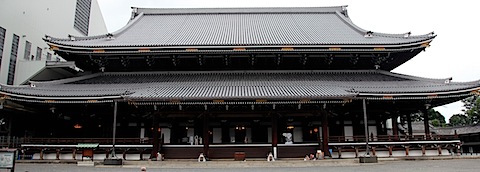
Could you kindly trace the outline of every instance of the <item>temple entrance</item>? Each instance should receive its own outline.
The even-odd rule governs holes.
[[[244,126],[236,126],[234,130],[235,131],[234,135],[235,133],[234,139],[235,137],[235,143],[248,143],[248,141],[246,129]]]

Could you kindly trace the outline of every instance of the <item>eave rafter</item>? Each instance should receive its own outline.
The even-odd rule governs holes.
[[[480,95],[480,87],[475,87],[477,88],[472,88],[463,90],[451,91],[442,92],[422,93],[398,93],[394,94],[380,93],[359,93],[359,95],[356,99],[363,99],[363,98],[371,100],[388,100],[386,101],[393,100],[426,100],[441,99],[458,98],[467,97],[475,95]]]
[[[198,46],[194,45],[190,46],[161,46],[139,47],[134,46],[130,47],[79,47],[59,44],[52,42],[47,42],[51,49],[55,51],[79,54],[144,54],[167,53],[185,53],[190,54],[213,53],[219,53],[217,52],[237,54],[238,53],[242,54],[246,52],[252,52],[259,53],[263,52],[267,53],[276,52],[281,53],[296,52],[294,53],[303,52],[329,52],[333,53],[338,52],[353,52],[357,51],[362,52],[387,52],[402,51],[428,47],[430,42],[432,41],[434,37],[422,41],[410,43],[402,44],[369,45],[368,44],[358,45],[353,44],[337,45],[254,45],[238,47],[234,45],[230,46],[220,45],[212,45]]]

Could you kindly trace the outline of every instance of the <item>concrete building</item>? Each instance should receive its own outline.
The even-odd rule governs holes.
[[[0,15],[2,18],[0,21],[0,83],[11,85],[18,85],[24,83],[38,73],[47,66],[51,66],[56,64],[45,65],[49,62],[63,61],[60,57],[53,52],[42,39],[47,35],[54,35],[60,37],[67,37],[68,35],[81,36],[97,35],[107,33],[107,31],[97,0],[44,0],[40,1],[22,0],[0,0]],[[56,72],[62,72],[57,70]]]

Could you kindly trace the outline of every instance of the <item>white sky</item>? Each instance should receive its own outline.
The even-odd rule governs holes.
[[[438,35],[427,49],[406,63],[397,68],[393,72],[429,78],[444,78],[453,77],[453,81],[462,82],[480,80],[480,55],[476,54],[477,43],[480,39],[480,24],[478,20],[479,13],[477,12],[480,1],[433,1],[411,0],[394,1],[378,0],[254,0],[97,0],[101,9],[109,32],[113,32],[124,26],[129,20],[131,13],[131,7],[166,8],[194,8],[217,7],[314,7],[347,5],[348,15],[356,25],[366,30],[385,33],[405,33],[411,31],[413,35],[426,34],[433,31]],[[461,113],[463,102],[455,103],[435,108],[444,115],[447,121],[454,114]]]

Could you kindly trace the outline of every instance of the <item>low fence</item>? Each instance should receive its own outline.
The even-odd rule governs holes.
[[[14,137],[16,136],[10,137],[4,136],[0,136],[0,145],[1,147],[14,148],[18,148],[23,143],[25,143],[25,139],[22,137]]]

